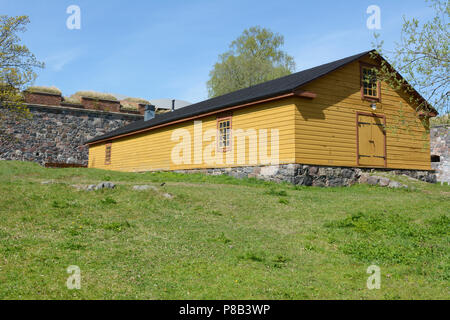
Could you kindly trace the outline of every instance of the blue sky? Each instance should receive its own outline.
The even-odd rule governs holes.
[[[46,68],[38,71],[37,85],[54,85],[61,89],[66,96],[80,90],[94,90],[150,99],[171,98],[197,102],[207,98],[206,82],[211,70],[219,55],[228,49],[229,43],[241,34],[244,29],[256,25],[268,28],[285,36],[285,50],[296,59],[297,71],[371,49],[373,30],[367,30],[366,23],[368,16],[366,10],[369,5],[378,5],[381,9],[381,34],[388,48],[399,38],[402,21],[402,16],[426,18],[431,12],[424,0],[392,1],[365,0],[325,1],[264,1],[229,0],[225,1],[189,1],[99,0],[42,0],[38,1],[22,0],[0,0],[0,14],[13,15],[29,15],[31,22],[22,40],[40,60],[46,62]],[[69,30],[66,26],[67,15],[66,10],[69,5],[78,5],[81,9],[81,30]]]

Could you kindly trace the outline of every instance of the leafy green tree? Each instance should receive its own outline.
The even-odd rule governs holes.
[[[27,31],[25,26],[30,22],[27,16],[10,17],[5,15],[0,15],[0,104],[4,110],[7,109],[19,116],[24,116],[28,115],[28,111],[23,101],[22,91],[35,80],[36,76],[34,69],[44,67],[43,63],[39,62],[26,46],[21,44],[21,40],[17,34]],[[0,114],[0,129],[1,126],[3,111]]]
[[[378,52],[388,57],[392,65],[406,80],[400,79],[392,69],[384,62],[378,72],[378,76],[392,87],[411,93],[413,87],[442,115],[449,114],[450,77],[449,58],[449,43],[450,35],[449,24],[450,8],[448,0],[427,0],[434,11],[434,17],[422,24],[417,18],[408,19],[404,18],[400,41],[396,43],[394,50],[383,52],[383,41],[380,41],[380,35],[375,33],[375,46]],[[418,111],[427,111],[427,106],[420,102],[419,98],[411,94],[411,99],[416,101]]]
[[[284,76],[292,73],[295,69],[295,64],[294,59],[281,49],[284,43],[284,37],[265,28],[256,26],[245,30],[242,35],[231,43],[228,51],[219,56],[219,61],[215,64],[213,69],[210,73],[210,78],[207,83],[208,93],[210,97],[214,97]]]

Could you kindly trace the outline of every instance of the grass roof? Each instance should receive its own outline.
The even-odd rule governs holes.
[[[60,89],[54,86],[49,87],[45,86],[30,86],[25,90],[26,92],[35,93],[46,93],[50,94],[61,95],[62,93]]]
[[[63,97],[63,101],[64,103],[73,104],[81,104],[81,100],[79,96],[72,96],[68,97]]]
[[[121,102],[121,109],[125,110],[134,111],[138,111],[138,105],[139,104],[135,103],[129,101],[123,100]]]
[[[144,104],[146,105],[151,104],[150,101],[147,100],[142,98],[135,98],[129,97],[131,98],[127,98],[123,100],[122,101],[138,103],[139,104]]]
[[[92,91],[78,91],[71,97],[76,96],[88,98],[101,100],[105,100],[118,101],[116,97],[111,94],[98,92]]]

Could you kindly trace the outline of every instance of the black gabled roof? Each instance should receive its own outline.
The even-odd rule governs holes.
[[[179,120],[186,118],[200,115],[206,113],[220,110],[228,107],[251,102],[284,94],[292,92],[295,89],[329,73],[368,54],[374,50],[360,53],[349,57],[325,64],[253,86],[190,105],[177,110],[159,115],[153,119],[147,121],[141,120],[132,123],[128,125],[110,132],[104,135],[96,137],[86,142],[88,144],[98,141],[105,140],[126,134]]]

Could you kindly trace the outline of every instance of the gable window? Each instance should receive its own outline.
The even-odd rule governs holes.
[[[109,144],[106,144],[105,149],[105,165],[110,165],[111,163],[111,148],[112,144],[111,143],[107,143]]]
[[[380,101],[380,83],[377,78],[376,74],[376,70],[374,70],[374,66],[370,65],[361,64],[361,92],[362,98],[371,101]]]
[[[223,118],[217,118],[217,141],[218,151],[225,152],[231,150],[231,141],[232,137],[231,134],[232,122],[232,118],[233,117],[230,116]]]

